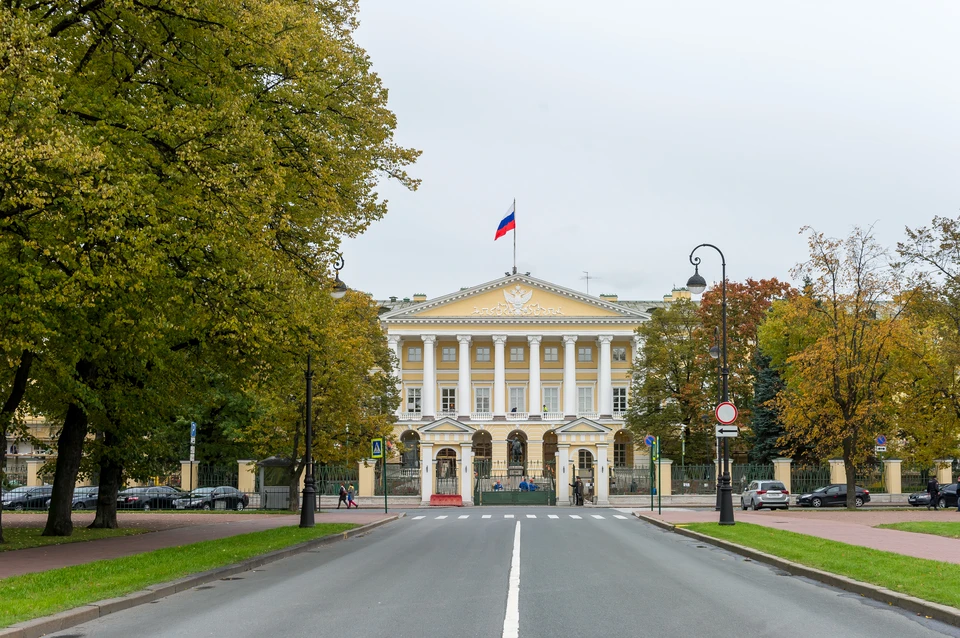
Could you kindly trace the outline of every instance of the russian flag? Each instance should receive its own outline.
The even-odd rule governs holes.
[[[495,239],[496,240],[505,235],[507,232],[515,229],[515,201],[509,209],[497,228]]]

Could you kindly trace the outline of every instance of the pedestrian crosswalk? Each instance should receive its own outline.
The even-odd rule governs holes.
[[[584,520],[584,516],[573,514],[560,515],[554,514],[542,515],[544,514],[526,514],[518,518],[556,520],[566,518],[574,520]],[[482,520],[491,519],[516,519],[519,515],[511,514],[505,514],[499,515],[485,514],[479,515],[465,514],[456,516],[456,520],[474,519],[478,518]],[[417,515],[411,517],[411,520],[417,521],[426,519],[433,520],[444,520],[450,518],[448,515]],[[597,514],[592,514],[587,517],[598,520],[607,520],[608,516]],[[614,513],[611,518],[622,520],[630,520],[631,517]]]

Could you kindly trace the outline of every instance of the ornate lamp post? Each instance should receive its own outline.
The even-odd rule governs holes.
[[[312,452],[312,384],[313,380],[312,355],[308,352],[307,359],[307,367],[305,375],[306,385],[305,453],[306,473],[302,495],[301,514],[299,527],[304,528],[315,526],[315,513],[317,504]],[[341,254],[337,252],[337,260],[334,266],[336,274],[331,296],[335,299],[340,299],[346,294],[347,286],[339,279],[339,271],[344,267],[344,261]]]
[[[725,257],[720,249],[714,245],[707,243],[696,246],[691,253],[689,259],[690,263],[695,266],[695,274],[688,279],[687,286],[691,293],[699,295],[706,290],[706,281],[699,273],[698,268],[701,258],[693,256],[700,247],[709,247],[717,251],[721,258],[722,264],[722,282],[721,286],[722,294],[721,319],[721,402],[728,401],[727,329],[726,324],[726,292]],[[731,479],[729,469],[729,447],[728,438],[724,436],[723,445],[723,464],[720,488],[720,525],[735,525],[733,511]]]

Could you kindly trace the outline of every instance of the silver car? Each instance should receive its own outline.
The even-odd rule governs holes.
[[[741,497],[741,509],[745,510],[749,508],[756,510],[766,507],[772,509],[778,508],[789,509],[789,493],[781,481],[769,480],[757,480],[751,482],[743,491]]]

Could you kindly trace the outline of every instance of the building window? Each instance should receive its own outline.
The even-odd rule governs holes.
[[[626,347],[613,347],[612,350],[612,360],[615,362],[626,362]]]
[[[613,412],[627,412],[627,387],[613,387]]]
[[[490,362],[490,347],[477,347],[476,352],[476,362]]]
[[[421,388],[407,388],[407,407],[406,411],[409,413],[421,413]]]
[[[408,347],[408,362],[422,362],[422,347]]]
[[[583,413],[589,413],[594,411],[593,400],[593,387],[577,387],[578,403],[578,412]]]
[[[456,362],[456,347],[442,347],[441,352],[441,360],[445,362]]]
[[[592,362],[592,348],[588,347],[578,347],[578,362]]]
[[[525,412],[525,387],[509,387],[509,408],[510,412]]]
[[[557,347],[550,346],[544,348],[544,362],[555,362],[559,361],[559,348]]]
[[[581,449],[578,455],[578,468],[582,470],[587,470],[592,469],[593,465],[593,456],[590,451]]]
[[[510,347],[510,362],[520,362],[524,361],[524,347]]]
[[[560,411],[560,391],[559,387],[543,387],[543,411],[556,413]]]
[[[622,467],[627,467],[627,458],[626,454],[627,448],[627,444],[622,442],[614,442],[614,466],[619,468]]]
[[[475,411],[481,413],[487,413],[491,412],[491,389],[487,387],[479,388],[475,388]]]
[[[456,413],[456,388],[441,388],[441,413]]]

